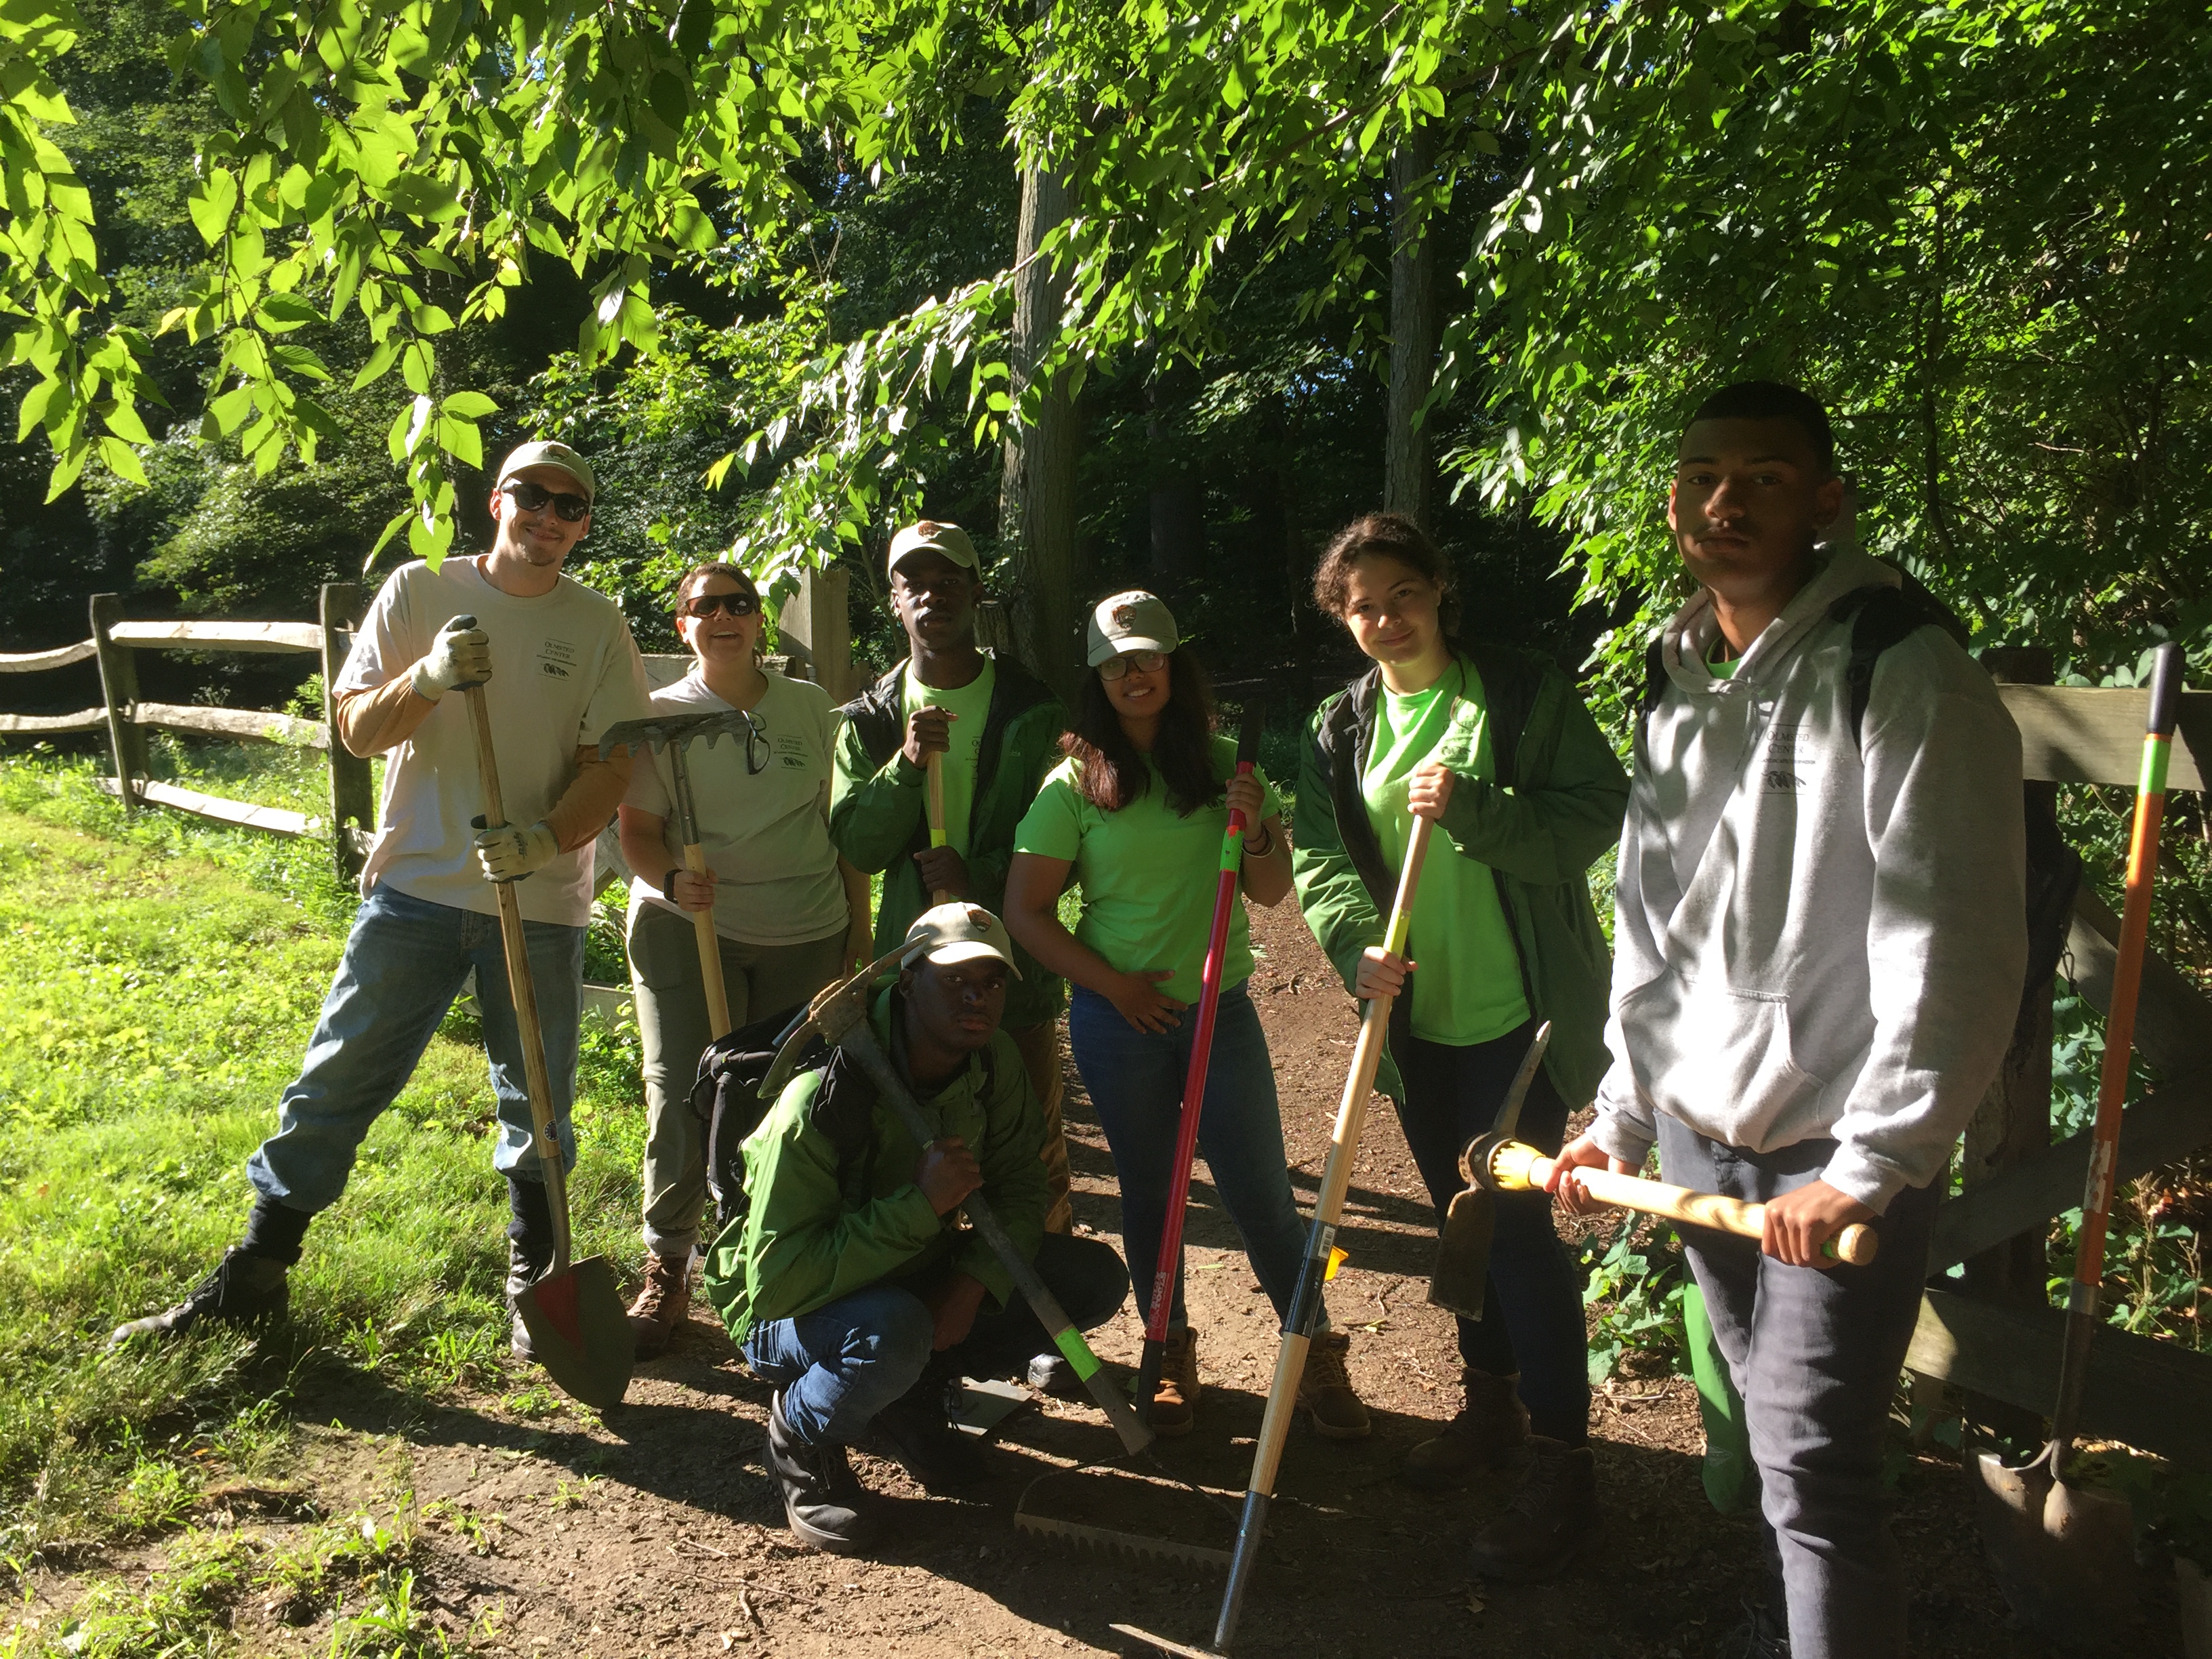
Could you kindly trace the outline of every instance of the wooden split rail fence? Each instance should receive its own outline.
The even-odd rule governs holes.
[[[293,836],[327,836],[343,878],[357,876],[375,830],[375,803],[368,762],[350,754],[335,737],[327,690],[339,676],[364,607],[361,590],[355,583],[331,583],[321,587],[319,623],[222,620],[133,622],[124,619],[118,595],[95,595],[90,600],[91,639],[53,650],[0,657],[0,674],[63,669],[93,659],[98,664],[104,705],[61,715],[0,714],[0,734],[37,734],[105,730],[115,775],[101,783],[130,810],[149,805],[166,806],[219,822]],[[314,747],[327,755],[330,791],[328,817],[228,799],[154,779],[149,775],[146,736],[149,728]],[[275,712],[144,702],[138,697],[137,652],[163,649],[318,655],[325,691],[323,719],[311,721]]]

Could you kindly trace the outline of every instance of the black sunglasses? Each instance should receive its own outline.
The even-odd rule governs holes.
[[[551,491],[532,481],[518,478],[506,481],[498,487],[523,512],[537,512],[551,504],[559,520],[571,523],[582,520],[591,510],[591,500],[584,495]]]
[[[734,618],[753,616],[760,611],[760,600],[757,594],[742,591],[712,594],[696,594],[682,602],[678,612],[685,617],[702,619],[713,616],[719,611]]]

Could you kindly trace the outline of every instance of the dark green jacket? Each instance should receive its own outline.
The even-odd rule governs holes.
[[[820,1120],[824,1071],[817,1067],[793,1079],[744,1146],[748,1212],[744,1223],[716,1242],[704,1270],[707,1295],[737,1342],[744,1343],[756,1322],[799,1316],[878,1282],[926,1279],[942,1263],[978,1279],[1001,1308],[1012,1292],[1012,1279],[988,1243],[936,1213],[914,1179],[922,1151],[862,1076],[842,1079],[836,1110],[852,1109],[842,1091],[854,1089],[870,1114],[864,1127],[845,1132]],[[1042,1116],[1018,1049],[1000,1031],[988,1056],[979,1055],[934,1095],[916,1095],[923,1114],[943,1136],[962,1137],[983,1168],[982,1194],[1023,1253],[1032,1257],[1042,1233],[1047,1202]],[[894,1031],[895,989],[878,996],[869,1024],[903,1077],[902,1044]],[[840,1153],[839,1138],[859,1143],[854,1152]]]
[[[1610,980],[1609,957],[1589,891],[1588,870],[1620,838],[1629,787],[1619,762],[1569,679],[1549,660],[1506,647],[1480,646],[1462,653],[1481,680],[1496,781],[1457,776],[1440,829],[1451,850],[1490,866],[1520,959],[1524,994],[1534,1018],[1553,1023],[1546,1072],[1571,1109],[1588,1105],[1609,1064],[1605,1041]],[[1363,951],[1380,944],[1396,882],[1368,817],[1360,782],[1373,743],[1380,673],[1376,668],[1322,705],[1310,722],[1297,799],[1292,867],[1307,923],[1351,989]],[[1376,1084],[1385,1094],[1403,1097],[1396,1067],[1386,1054]],[[1403,1041],[1409,1029],[1410,999],[1401,998],[1392,1010],[1392,1040]],[[1432,841],[1430,858],[1448,854],[1446,845]]]
[[[912,855],[928,847],[926,772],[904,758],[901,694],[907,665],[903,661],[845,707],[836,750],[830,818],[831,838],[840,854],[863,872],[884,874],[875,927],[875,950],[878,957],[895,948],[930,901]],[[1017,829],[1047,771],[1060,759],[1058,740],[1068,724],[1066,710],[1048,690],[1006,654],[994,653],[995,680],[978,757],[969,837],[969,898],[996,914],[1003,912],[1005,884]],[[1054,1020],[1062,1007],[1063,985],[1015,945],[1019,979],[1009,984],[1004,1025],[1017,1030]]]

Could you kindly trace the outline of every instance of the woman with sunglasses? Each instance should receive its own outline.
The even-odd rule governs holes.
[[[1410,519],[1381,513],[1356,520],[1333,540],[1313,578],[1316,607],[1342,623],[1373,668],[1313,716],[1299,781],[1297,878],[1307,922],[1356,997],[1393,996],[1387,1054],[1375,1086],[1390,1097],[1439,1219],[1464,1182],[1459,1163],[1468,1142],[1492,1129],[1541,1023],[1553,1033],[1517,1115],[1516,1138],[1557,1153],[1571,1112],[1589,1103],[1607,1066],[1608,953],[1590,898],[1588,870],[1619,837],[1628,793],[1620,766],[1569,678],[1550,660],[1504,647],[1459,647],[1451,566]],[[1440,1434],[1413,1448],[1404,1471],[1412,1485],[1432,1490],[1460,1486],[1492,1470],[1526,1470],[1511,1505],[1474,1537],[1474,1566],[1483,1576],[1514,1579],[1545,1577],[1592,1543],[1598,1528],[1583,1300],[1576,1273],[1542,1192],[1498,1196],[1482,1318],[1456,1322],[1465,1404]],[[1436,823],[1402,957],[1382,950],[1383,919],[1416,816]]]
[[[677,715],[744,710],[750,730],[744,739],[691,745],[685,757],[707,871],[688,872],[671,823],[672,780],[665,751],[640,757],[619,816],[622,851],[633,872],[627,937],[649,1113],[642,1181],[647,1274],[629,1315],[641,1358],[660,1353],[689,1312],[689,1267],[706,1206],[705,1149],[688,1100],[701,1054],[711,1039],[694,915],[714,914],[732,1030],[793,1006],[867,956],[871,938],[867,879],[836,854],[827,829],[836,716],[823,688],[783,676],[757,660],[763,621],[758,590],[742,569],[717,562],[695,567],[677,586],[677,629],[696,659],[689,675],[652,696],[654,713]]]
[[[1251,901],[1273,907],[1289,896],[1291,869],[1276,793],[1261,775],[1235,776],[1235,744],[1215,733],[1207,680],[1160,599],[1139,591],[1103,600],[1089,623],[1089,665],[1062,763],[1048,776],[1018,830],[1007,882],[1005,919],[1016,938],[1042,965],[1074,986],[1068,1026],[1073,1055],[1112,1152],[1121,1188],[1124,1243],[1134,1283],[1149,1292],[1165,1216],[1194,1025],[1188,1006],[1200,993],[1229,811],[1245,813],[1240,889]],[[1262,1287],[1280,1316],[1286,1313],[1300,1271],[1306,1236],[1290,1186],[1270,1053],[1245,987],[1254,964],[1243,905],[1233,907],[1198,1144]],[[1364,1437],[1371,1425],[1346,1374],[1346,1337],[1329,1331],[1323,1314],[1297,1394],[1320,1433],[1341,1439]],[[1195,1331],[1188,1325],[1178,1262],[1167,1348],[1150,1421],[1161,1435],[1188,1433],[1199,1394]],[[1072,876],[1082,889],[1082,915],[1072,935],[1058,919],[1058,901]]]

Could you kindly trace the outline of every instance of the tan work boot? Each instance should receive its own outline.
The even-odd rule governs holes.
[[[1310,1412],[1314,1430],[1327,1438],[1352,1439],[1367,1437],[1372,1430],[1370,1414],[1352,1388],[1346,1364],[1350,1339],[1347,1334],[1329,1332],[1315,1334],[1310,1342],[1297,1395],[1297,1406]]]
[[[1437,1437],[1415,1445],[1408,1455],[1401,1473],[1408,1483],[1423,1490],[1439,1491],[1462,1486],[1480,1474],[1505,1468],[1521,1461],[1529,1440],[1529,1419],[1517,1395],[1518,1374],[1497,1376],[1470,1368],[1463,1370],[1463,1407]]]
[[[647,1252],[645,1277],[638,1294],[628,1311],[637,1359],[651,1359],[665,1352],[676,1332],[687,1320],[691,1297],[688,1257],[672,1257]]]
[[[1164,1341],[1160,1379],[1152,1399],[1149,1424],[1155,1434],[1164,1437],[1177,1437],[1191,1432],[1200,1391],[1196,1356],[1197,1340],[1195,1330],[1187,1327],[1169,1331]]]
[[[1594,1456],[1589,1446],[1572,1448],[1546,1437],[1531,1437],[1535,1456],[1522,1485],[1505,1510],[1477,1534],[1471,1550],[1470,1567],[1480,1576],[1513,1582],[1529,1582],[1548,1577],[1591,1551],[1601,1540],[1601,1530],[1595,1486]]]

